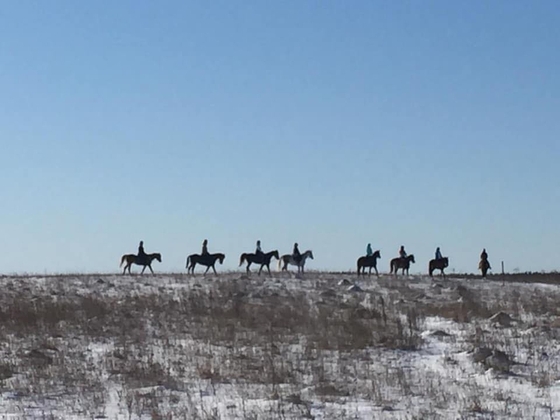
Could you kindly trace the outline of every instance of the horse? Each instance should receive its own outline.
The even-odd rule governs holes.
[[[482,272],[482,277],[485,278],[488,271],[491,267],[489,261],[486,259],[481,259],[479,263],[479,270],[483,271]]]
[[[406,273],[408,276],[409,272],[410,262],[415,263],[414,255],[412,254],[404,258],[400,258],[400,257],[395,258],[390,261],[390,274],[395,273],[393,274],[397,275],[398,269],[402,269],[402,272],[404,276],[404,274],[406,269]]]
[[[444,279],[445,277],[444,269],[449,266],[449,262],[448,257],[444,257],[440,259],[434,259],[430,260],[429,265],[429,273],[430,277],[433,277],[433,271],[438,268],[441,272]]]
[[[369,275],[371,275],[371,271],[372,267],[374,268],[377,276],[380,277],[376,266],[377,264],[377,259],[381,257],[379,249],[377,250],[370,256],[364,256],[360,257],[357,261],[357,275],[360,276],[360,274],[365,275],[365,268],[369,266]]]
[[[240,260],[239,267],[245,262],[247,262],[246,272],[250,274],[250,267],[252,263],[260,264],[260,268],[258,272],[259,276],[261,274],[263,267],[267,268],[269,275],[271,274],[270,268],[270,264],[272,257],[279,259],[279,254],[277,250],[266,253],[261,254],[263,255],[259,255],[252,253],[244,253],[240,256]]]
[[[292,254],[288,254],[284,255],[279,259],[278,263],[278,267],[282,271],[287,271],[288,265],[294,265],[298,267],[298,273],[304,273],[304,268],[305,262],[307,258],[314,259],[313,254],[311,250],[308,250],[301,254],[300,262],[295,261]]]
[[[208,267],[204,273],[205,275],[211,267],[216,275],[217,273],[215,267],[216,260],[219,260],[220,264],[223,264],[223,260],[225,259],[225,255],[222,253],[217,253],[215,254],[206,254],[202,255],[198,254],[192,254],[187,257],[186,264],[187,272],[194,274],[194,269],[197,263]]]
[[[147,266],[150,270],[153,275],[154,273],[152,269],[151,264],[154,259],[161,263],[161,253],[155,253],[151,254],[147,254],[141,258],[134,254],[126,254],[121,257],[120,267],[126,260],[126,264],[123,270],[123,276],[128,268],[129,275],[131,273],[131,268],[132,264],[140,265],[144,267],[143,268],[140,274],[142,274]]]

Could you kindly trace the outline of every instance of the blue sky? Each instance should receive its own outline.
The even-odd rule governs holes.
[[[485,246],[496,269],[503,259],[508,270],[559,270],[560,157],[560,55],[560,4],[556,1],[449,2],[445,1],[242,1],[89,2],[25,0],[5,3],[0,10],[0,173],[2,180],[0,215],[0,273],[116,272],[121,254],[134,252],[142,238],[147,252],[162,252],[163,263],[154,267],[158,271],[183,271],[186,255],[200,251],[201,241],[208,237],[210,251],[227,254],[223,269],[235,269],[240,253],[253,250],[258,238],[265,248],[289,253],[295,241],[316,254],[311,269],[350,270],[369,242],[382,253],[381,267],[384,272],[401,244],[417,258],[413,272],[424,271],[437,245],[451,258],[451,268],[459,272],[476,272],[479,252]]]

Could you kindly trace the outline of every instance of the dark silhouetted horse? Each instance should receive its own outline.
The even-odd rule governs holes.
[[[260,268],[258,272],[259,276],[261,274],[263,267],[267,268],[269,274],[271,274],[270,268],[270,264],[272,257],[273,257],[279,260],[279,254],[277,250],[275,250],[259,255],[252,253],[244,253],[240,256],[240,260],[239,267],[245,262],[247,262],[246,272],[250,274],[250,267],[252,263],[256,264],[260,264]]]
[[[214,254],[208,254],[204,255],[196,254],[192,254],[187,257],[186,264],[187,272],[194,274],[194,269],[197,263],[208,267],[204,273],[205,275],[211,267],[216,275],[217,273],[215,267],[216,260],[219,260],[220,264],[223,264],[223,260],[225,259],[225,255],[221,253],[216,253]]]
[[[449,266],[449,262],[448,257],[444,257],[440,259],[434,259],[430,260],[429,265],[429,273],[430,277],[433,277],[433,271],[438,268],[441,272],[444,279],[445,277],[444,269]]]
[[[294,259],[292,254],[288,254],[284,255],[279,259],[278,266],[283,271],[287,271],[288,265],[294,265],[298,267],[298,273],[304,273],[304,269],[305,263],[307,258],[314,259],[313,254],[311,250],[308,250],[302,253],[299,262]]]
[[[146,267],[148,267],[153,275],[154,273],[152,269],[151,264],[154,259],[161,262],[161,253],[153,253],[151,254],[147,254],[143,257],[139,258],[136,254],[126,254],[121,257],[121,261],[120,265],[121,267],[125,261],[126,263],[122,274],[124,275],[127,269],[130,275],[131,273],[131,268],[132,264],[143,266],[141,273],[142,275]]]
[[[370,256],[364,256],[360,257],[357,261],[357,273],[358,277],[361,274],[365,275],[365,268],[369,266],[369,275],[371,275],[371,269],[374,268],[377,276],[379,275],[376,265],[377,265],[377,259],[381,257],[379,249],[377,250]]]
[[[406,273],[408,276],[409,272],[410,263],[415,263],[414,255],[412,254],[404,258],[400,258],[400,257],[395,258],[390,261],[390,274],[395,273],[393,274],[397,275],[398,269],[402,269],[402,274],[404,275],[406,269]]]
[[[479,263],[479,270],[483,271],[482,272],[482,277],[485,278],[489,269],[491,269],[491,267],[489,261],[486,259],[481,259]]]

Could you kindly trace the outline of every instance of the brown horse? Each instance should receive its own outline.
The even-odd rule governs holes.
[[[485,278],[489,269],[491,269],[491,267],[489,261],[486,259],[481,259],[479,263],[479,270],[483,271],[482,272],[482,277]]]
[[[444,279],[445,277],[444,269],[448,266],[449,262],[448,257],[443,257],[445,258],[438,259],[434,259],[430,260],[429,265],[429,273],[430,277],[433,277],[433,272],[436,268],[440,270],[443,277]]]
[[[197,263],[208,267],[204,273],[205,275],[211,267],[216,275],[215,264],[218,259],[221,265],[225,259],[225,255],[221,253],[217,253],[215,254],[207,254],[203,255],[197,254],[192,254],[187,257],[186,266],[188,273],[194,274],[194,269]]]
[[[277,250],[275,250],[270,252],[259,255],[252,253],[243,253],[240,258],[239,267],[245,262],[247,262],[246,272],[250,274],[250,267],[252,263],[260,264],[260,268],[258,272],[259,276],[261,274],[263,267],[267,268],[269,275],[271,274],[270,267],[269,267],[272,257],[273,257],[279,260],[279,254]]]
[[[364,256],[360,257],[357,261],[357,275],[360,276],[360,274],[365,275],[365,268],[369,266],[369,275],[371,275],[371,271],[372,267],[375,269],[375,273],[379,278],[379,274],[376,266],[377,264],[377,259],[381,257],[379,249],[377,250],[370,256]]]
[[[143,268],[140,274],[142,274],[147,266],[150,270],[153,275],[154,273],[152,269],[151,264],[154,259],[161,263],[161,253],[155,253],[151,254],[146,254],[145,257],[141,258],[134,254],[126,254],[121,257],[121,261],[120,265],[121,267],[126,260],[126,264],[123,270],[123,276],[128,268],[129,275],[131,273],[131,268],[132,264],[140,265],[144,267]]]
[[[402,274],[404,275],[406,269],[406,273],[408,276],[409,272],[410,263],[415,263],[414,255],[412,254],[404,258],[400,258],[400,257],[392,259],[390,262],[390,274],[395,273],[393,274],[397,275],[398,269],[402,269]]]

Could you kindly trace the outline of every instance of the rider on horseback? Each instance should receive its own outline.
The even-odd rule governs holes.
[[[258,256],[262,256],[264,254],[261,248],[261,241],[259,240],[257,240],[256,245],[256,249],[255,254]]]
[[[301,254],[298,247],[298,243],[294,243],[293,251],[292,256],[295,262],[299,264],[301,261]]]
[[[441,260],[443,258],[439,247],[437,247],[435,253],[435,259],[437,260]]]
[[[405,250],[403,245],[402,244],[399,251],[399,255],[401,259],[405,259],[407,258],[407,254]]]
[[[480,256],[481,262],[481,264],[484,260],[487,263],[488,267],[488,269],[492,269],[491,268],[490,264],[488,260],[488,255],[485,248],[484,248]],[[479,265],[480,267],[480,264]]]
[[[371,257],[373,255],[372,246],[371,248],[371,243],[368,243],[366,250],[366,255],[367,257]]]
[[[207,249],[208,241],[206,238],[203,242],[202,246],[202,250],[201,255],[209,255],[208,248]]]

